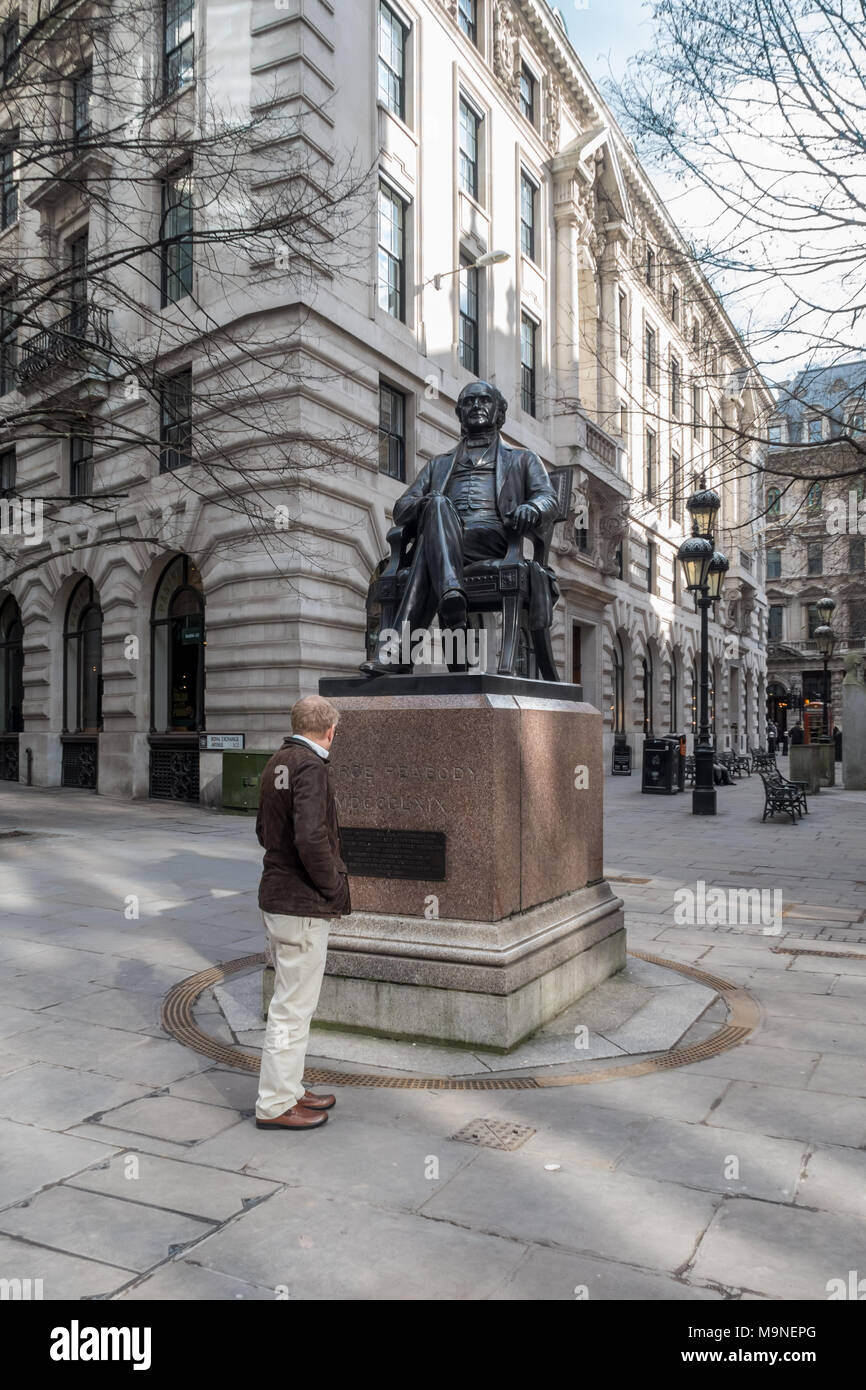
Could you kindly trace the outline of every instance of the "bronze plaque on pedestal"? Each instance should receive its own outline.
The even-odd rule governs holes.
[[[427,881],[444,881],[446,877],[446,833],[436,831],[406,830],[367,827],[342,827],[341,832],[341,849],[349,874],[356,877],[382,878]]]

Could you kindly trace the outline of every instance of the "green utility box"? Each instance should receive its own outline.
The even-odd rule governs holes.
[[[223,753],[222,774],[222,805],[224,809],[241,813],[254,813],[258,811],[260,779],[266,765],[272,756],[272,752],[248,750],[244,751],[227,751]]]

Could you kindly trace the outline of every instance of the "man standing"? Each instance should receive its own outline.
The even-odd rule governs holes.
[[[259,897],[275,967],[275,988],[268,1015],[256,1107],[257,1128],[305,1130],[319,1127],[328,1121],[327,1111],[336,1103],[333,1095],[320,1096],[304,1089],[303,1076],[310,1023],[318,1002],[325,965],[330,920],[351,912],[348,876],[341,854],[335,801],[328,774],[329,753],[340,714],[335,707],[320,696],[309,696],[296,703],[291,712],[292,734],[266,766],[261,781],[257,834],[265,853]]]

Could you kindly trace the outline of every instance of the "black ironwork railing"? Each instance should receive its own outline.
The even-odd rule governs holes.
[[[40,375],[57,367],[80,358],[92,349],[108,351],[112,346],[108,310],[87,301],[76,305],[71,312],[23,344],[17,371],[20,384],[25,385]]]

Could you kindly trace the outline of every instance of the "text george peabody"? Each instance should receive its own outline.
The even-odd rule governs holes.
[[[134,1370],[148,1370],[151,1365],[151,1328],[107,1327],[81,1326],[77,1320],[73,1320],[69,1327],[55,1327],[51,1333],[50,1358],[56,1361],[117,1361],[132,1362]]]

